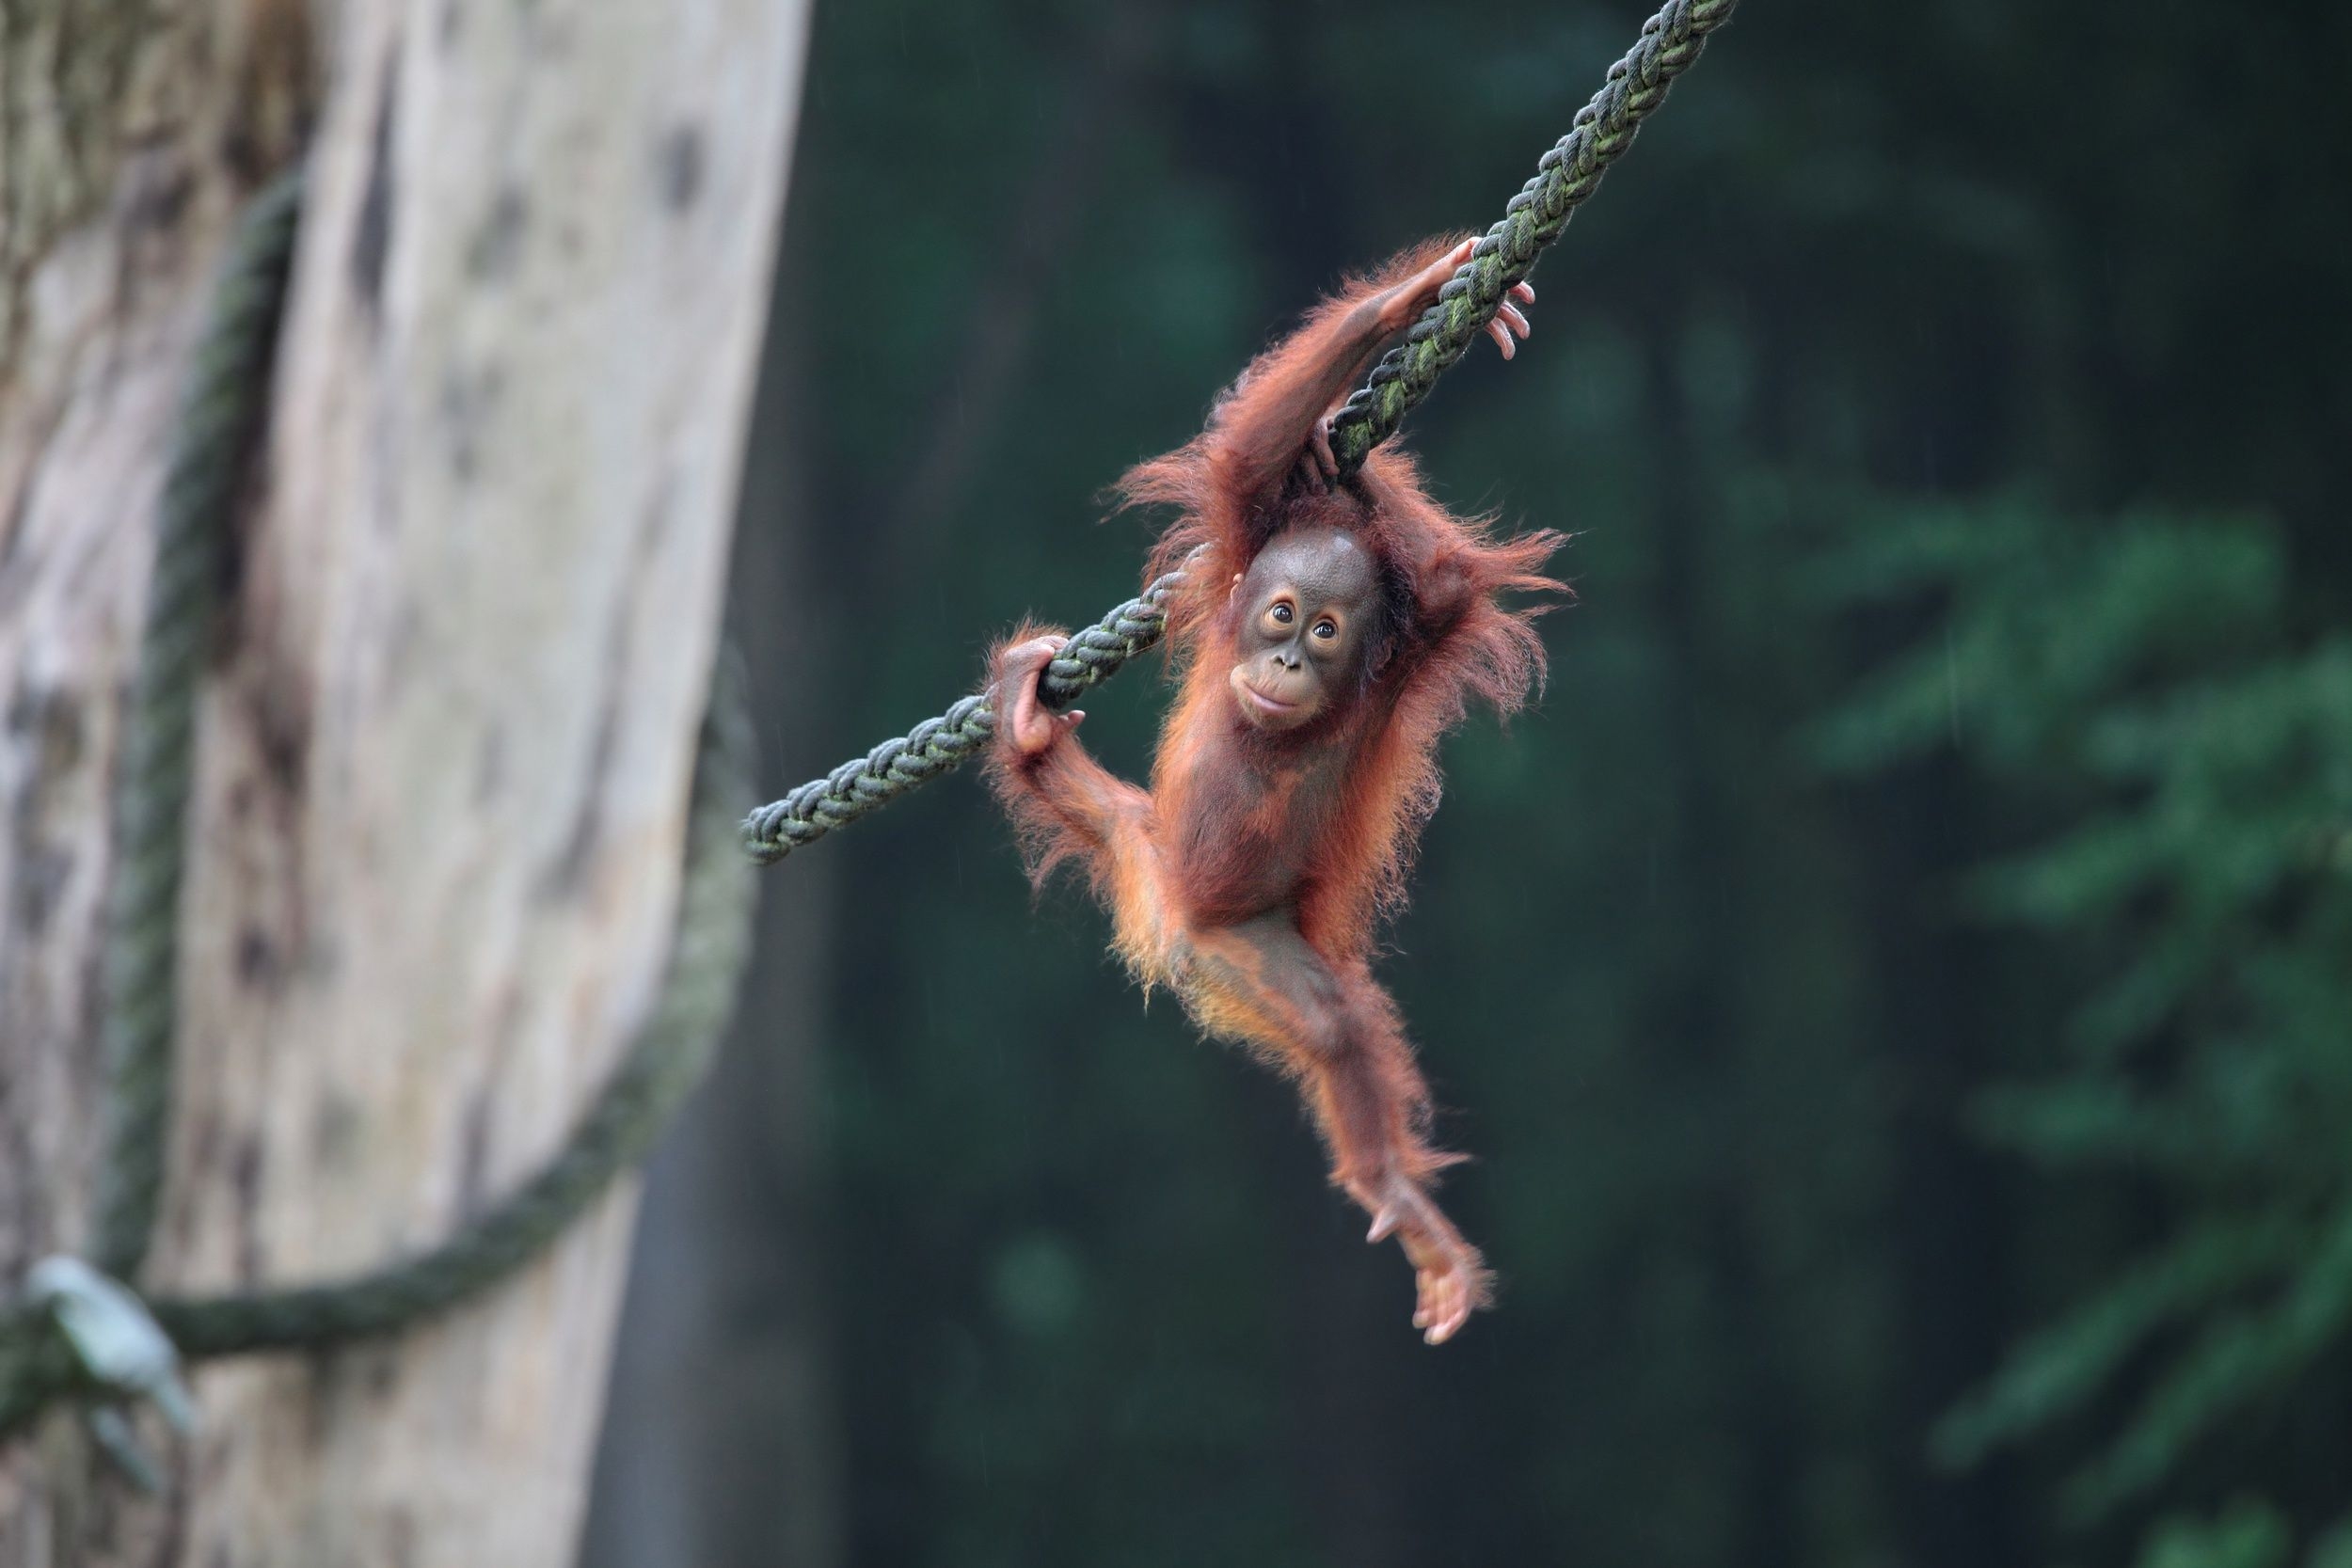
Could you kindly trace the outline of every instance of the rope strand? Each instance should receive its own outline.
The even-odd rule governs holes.
[[[771,865],[799,848],[973,758],[993,736],[995,717],[990,693],[964,696],[944,713],[802,785],[781,799],[755,810],[740,825],[745,848],[755,863]],[[1046,668],[1040,693],[1050,707],[1064,708],[1162,639],[1168,600],[1185,579],[1181,569],[1157,578],[1143,593],[1076,633]]]
[[[1399,344],[1385,355],[1332,420],[1331,446],[1343,474],[1359,469],[1372,449],[1394,434],[1406,413],[1428,395],[1439,374],[1460,358],[1497,313],[1511,287],[1527,277],[1542,249],[1560,237],[1572,214],[1597,188],[1606,170],[1630,147],[1643,121],[1663,103],[1673,81],[1696,61],[1709,35],[1729,20],[1738,0],[1669,0],[1645,25],[1633,48],[1611,69],[1602,87],[1576,116],[1570,132],[1539,160],[1538,166],[1431,307]]]
[[[104,943],[102,1056],[105,1092],[96,1201],[94,1260],[103,1274],[130,1281],[144,1263],[160,1199],[172,1090],[178,920],[198,690],[217,615],[233,502],[264,413],[303,184],[298,169],[280,176],[247,207],[215,286],[210,316],[192,359],[158,508],[154,562],[115,798],[116,841]]]
[[[751,727],[739,680],[723,662],[702,733],[679,905],[669,963],[654,1009],[617,1066],[554,1155],[517,1189],[429,1250],[349,1279],[274,1291],[150,1301],[148,1309],[185,1360],[326,1345],[395,1332],[495,1284],[536,1256],[649,1148],[707,1069],[750,949],[752,880],[736,843],[735,805],[748,786]],[[0,1309],[0,1438],[60,1397],[98,1398],[119,1392],[96,1383],[44,1308],[23,1301]]]
[[[58,1321],[59,1301],[109,1298],[143,1263],[157,1212],[170,1106],[177,933],[197,688],[214,622],[236,491],[263,411],[300,204],[297,172],[275,182],[247,210],[215,289],[212,316],[196,354],[158,513],[157,555],[117,798],[118,859],[110,892],[103,1048],[107,1090],[96,1218],[96,1275],[77,1265],[75,1291],[38,1291],[0,1307],[0,1438],[61,1397],[100,1402],[155,1392],[156,1373],[93,1366]],[[326,1345],[395,1332],[491,1286],[536,1256],[650,1148],[707,1068],[749,953],[751,891],[740,850],[768,864],[971,758],[994,734],[991,697],[981,692],[734,823],[730,804],[748,789],[749,725],[739,677],[723,659],[702,732],[683,884],[669,964],[654,1011],[557,1152],[516,1191],[431,1249],[347,1280],[278,1290],[142,1304],[183,1359]],[[1737,0],[1669,0],[1406,340],[1384,357],[1334,420],[1334,454],[1352,471],[1464,352],[1692,62]],[[1066,706],[1160,640],[1182,571],[1168,574],[1076,636],[1048,668],[1041,690],[1049,706]]]
[[[1695,61],[1708,37],[1728,20],[1738,0],[1668,0],[1574,121],[1572,131],[1541,158],[1536,170],[1404,341],[1385,355],[1333,419],[1331,440],[1343,474],[1357,471],[1374,447],[1386,440],[1493,319],[1511,286],[1526,277],[1542,248],[1556,239],[1682,71]],[[989,693],[962,697],[946,711],[751,813],[742,825],[744,847],[755,863],[768,864],[972,759],[993,735],[994,717]],[[1061,708],[1162,638],[1167,594],[1182,578],[1171,573],[1082,632],[1046,672],[1040,691],[1048,707]]]
[[[217,282],[206,331],[195,354],[157,516],[157,554],[118,794],[119,845],[106,951],[105,1082],[95,1259],[107,1287],[128,1286],[145,1257],[158,1207],[171,1103],[177,933],[197,688],[213,626],[239,483],[262,413],[300,204],[301,176],[286,174],[249,205]],[[723,658],[702,732],[683,882],[669,967],[651,1016],[556,1154],[518,1189],[429,1250],[347,1280],[305,1287],[144,1304],[183,1360],[326,1344],[394,1332],[492,1285],[535,1257],[654,1142],[707,1068],[749,948],[751,880],[736,843],[735,806],[751,788],[751,728],[739,671]],[[152,1393],[152,1386],[126,1386],[88,1362],[57,1319],[59,1297],[35,1291],[0,1307],[0,1438],[13,1433],[57,1398],[105,1401]]]

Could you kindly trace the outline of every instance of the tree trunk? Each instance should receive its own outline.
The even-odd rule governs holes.
[[[147,1284],[178,1291],[316,1279],[429,1243],[545,1157],[645,1012],[667,951],[694,732],[709,662],[805,24],[805,0],[548,0],[511,6],[350,0],[312,16],[295,0],[0,0],[0,1272],[84,1238],[94,1117],[97,928],[107,858],[105,810],[174,391],[236,206],[311,125],[309,193],[268,439],[202,704],[181,964],[180,1075],[166,1213]],[[325,1563],[562,1562],[573,1548],[619,1284],[629,1199],[616,1196],[504,1290],[398,1340],[316,1356],[208,1367],[196,1381],[205,1423],[160,1505],[130,1505],[82,1456],[64,1419],[0,1459],[0,1565],[106,1560]]]
[[[703,1568],[837,1568],[845,1554],[839,1430],[825,1299],[830,1255],[818,1084],[837,859],[812,853],[759,879],[758,966],[746,977],[737,1020],[706,1089],[685,1109],[677,1133],[649,1164],[582,1554],[582,1568],[678,1563]],[[830,637],[808,532],[788,524],[807,513],[807,318],[779,308],[768,329],[730,585],[751,711],[763,737],[807,733],[828,681],[848,676],[846,645]],[[792,783],[806,755],[764,757],[760,794]],[[778,304],[793,298],[811,245],[779,265]]]

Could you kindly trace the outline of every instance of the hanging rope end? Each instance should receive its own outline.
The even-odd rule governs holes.
[[[182,1376],[179,1353],[143,1300],[130,1288],[76,1258],[59,1255],[43,1259],[29,1272],[25,1285],[26,1300],[44,1309],[70,1350],[86,1384],[116,1402],[143,1402],[155,1407],[174,1432],[185,1437],[197,1429],[197,1409]],[[93,1439],[135,1484],[151,1494],[162,1491],[164,1469],[140,1440],[121,1402],[103,1402],[89,1410],[87,1419]]]

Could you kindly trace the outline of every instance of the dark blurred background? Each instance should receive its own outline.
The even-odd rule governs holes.
[[[2347,1568],[2352,1546],[2352,11],[2328,5],[2063,7],[1999,0],[1750,0],[1538,270],[1534,340],[1511,366],[1482,346],[1406,426],[1445,499],[1574,534],[1545,701],[1506,733],[1478,721],[1447,747],[1448,789],[1386,969],[1470,1164],[1448,1201],[1502,1274],[1501,1307],[1438,1352],[1409,1332],[1409,1274],[1333,1193],[1290,1092],[1126,984],[1076,891],[1030,901],[1004,825],[969,778],[945,783],[769,875],[764,950],[723,1070],[654,1171],[585,1557],[601,1564],[1623,1564],[1652,1568]],[[1099,491],[1129,463],[1186,439],[1219,385],[1335,277],[1436,229],[1485,227],[1635,35],[1641,3],[848,2],[820,6],[743,515],[735,614],[760,684],[768,793],[826,769],[974,686],[986,640],[1025,613],[1081,622],[1134,592],[1150,520],[1100,520]],[[1089,704],[1097,751],[1139,775],[1165,692],[1138,667]]]

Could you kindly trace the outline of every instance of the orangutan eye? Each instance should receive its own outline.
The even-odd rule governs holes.
[[[1328,641],[1336,637],[1338,629],[1334,622],[1327,618],[1317,623],[1312,629],[1313,635],[1322,640]]]
[[[1272,620],[1281,625],[1288,625],[1294,620],[1294,611],[1291,606],[1286,602],[1278,601],[1272,608],[1270,612]]]

